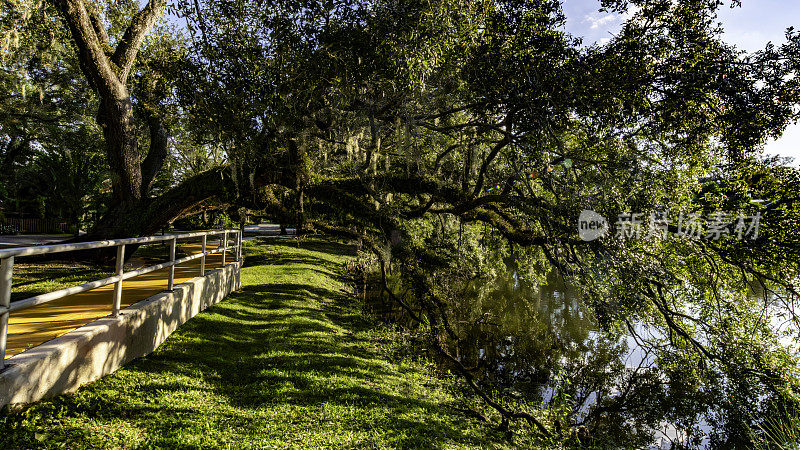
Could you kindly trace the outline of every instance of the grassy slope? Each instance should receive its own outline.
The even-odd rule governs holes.
[[[391,339],[391,333],[379,331],[361,316],[359,306],[349,299],[338,271],[352,249],[338,244],[310,240],[298,248],[293,240],[272,240],[265,244],[246,246],[247,266],[242,273],[244,289],[180,327],[156,352],[74,393],[41,402],[22,412],[0,417],[0,448],[27,448],[37,446],[57,448],[93,447],[108,448],[164,447],[269,448],[301,447],[364,448],[497,447],[503,444],[487,427],[457,412],[447,382],[433,377],[429,365],[409,359],[386,363],[391,347],[399,345]]]

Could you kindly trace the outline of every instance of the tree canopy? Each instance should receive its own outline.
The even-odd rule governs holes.
[[[667,421],[694,444],[706,433],[720,447],[752,443],[769,424],[763,418],[791,415],[800,405],[797,353],[784,340],[800,337],[797,315],[800,213],[797,170],[761,155],[766,138],[778,136],[800,113],[800,33],[789,28],[785,43],[748,55],[723,40],[716,13],[722,1],[602,1],[607,10],[630,13],[630,18],[608,44],[588,46],[566,32],[560,2],[553,0],[202,1],[97,3],[78,0],[59,0],[30,6],[5,6],[2,17],[6,42],[1,83],[9,86],[1,118],[7,160],[18,142],[47,142],[71,123],[94,128],[85,108],[95,108],[113,193],[104,216],[93,229],[93,236],[146,234],[210,201],[262,212],[305,233],[318,232],[360,239],[381,281],[382,297],[402,307],[410,321],[426,331],[427,341],[476,394],[503,417],[503,426],[522,421],[532,435],[575,440],[585,430],[598,446],[627,436],[627,445],[643,445]],[[633,372],[608,360],[597,360],[575,384],[565,385],[566,364],[551,361],[544,384],[555,386],[560,400],[541,406],[539,384],[513,399],[477,369],[486,359],[470,349],[470,336],[479,333],[496,348],[510,336],[543,337],[530,326],[490,328],[476,299],[490,294],[475,285],[504,275],[539,280],[553,269],[579,292],[609,340],[630,335],[653,359]],[[664,223],[657,231],[623,239],[610,235],[588,242],[577,235],[578,214],[590,209],[620,228],[632,212]],[[679,237],[683,218],[695,214],[703,227],[726,225],[720,239]],[[735,227],[741,217],[760,220],[756,235]],[[533,346],[519,358],[521,368],[548,350]],[[588,412],[574,399],[596,393]],[[199,162],[176,169],[169,159]],[[15,93],[36,86],[40,97]],[[523,369],[503,376],[519,380]]]

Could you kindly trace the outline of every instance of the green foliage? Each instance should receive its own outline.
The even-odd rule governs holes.
[[[748,446],[758,418],[800,405],[797,353],[784,342],[800,338],[800,321],[797,316],[800,218],[798,171],[759,156],[763,143],[800,117],[799,32],[787,30],[785,43],[748,55],[725,43],[716,22],[721,1],[603,0],[603,6],[631,17],[607,44],[586,47],[564,31],[560,1],[546,0],[373,1],[181,1],[170,6],[186,23],[186,36],[162,23],[148,39],[130,82],[140,129],[153,120],[169,127],[177,147],[150,193],[156,195],[189,184],[177,214],[199,207],[213,195],[221,203],[263,210],[285,223],[361,239],[370,255],[369,268],[386,269],[393,302],[402,301],[410,321],[450,357],[449,362],[466,380],[473,376],[466,366],[489,364],[479,353],[502,347],[507,339],[526,344],[491,355],[505,360],[473,382],[505,420],[500,423],[532,440],[546,434],[563,445],[641,445],[665,423],[679,429],[687,447],[699,444],[701,422],[709,423],[713,447]],[[694,240],[665,238],[579,240],[574,220],[583,209],[593,209],[614,223],[623,212],[672,212],[669,230],[677,228],[677,214],[763,214],[762,230],[757,239]],[[554,269],[578,290],[596,323],[599,340],[575,333],[576,348],[564,352],[580,362],[548,361],[547,341],[568,342],[531,314],[538,305],[530,296],[517,305],[509,300],[517,279],[541,286]],[[41,65],[31,55],[38,42],[65,42],[47,8],[3,8],[3,27],[20,16],[41,14],[41,21],[25,22],[32,38],[7,58],[9,92],[27,92],[34,84],[25,67]],[[653,360],[633,377],[618,362],[620,336],[634,338]],[[11,148],[33,155],[33,140],[52,153],[43,131],[22,133],[12,117],[1,122]],[[113,38],[120,37],[138,3],[101,3]],[[519,387],[518,374],[537,375],[558,393],[549,407],[536,401],[536,386]],[[48,44],[62,70],[55,71],[83,92],[74,57]],[[602,394],[584,417],[579,402],[591,388]],[[220,182],[218,191],[202,195],[194,180]],[[3,99],[15,108],[31,107],[29,95]],[[480,321],[490,315],[503,318],[493,329]],[[62,126],[46,128],[63,142]],[[631,387],[626,395],[610,395],[622,385]],[[581,437],[581,426],[595,430],[591,438]],[[469,335],[484,340],[470,348]],[[548,426],[530,428],[540,418]],[[517,315],[499,314],[519,307]],[[786,320],[780,328],[770,318]]]
[[[753,430],[751,430],[751,438],[754,444],[754,449],[769,449],[792,450],[800,447],[800,415],[791,412],[785,409],[780,409],[775,415],[758,420],[758,426]]]
[[[0,223],[0,235],[11,235],[19,232],[19,231],[16,226],[10,224],[4,223]]]
[[[97,103],[92,91],[84,79],[70,44],[68,30],[51,4],[39,2],[14,2],[5,4],[0,12],[0,35],[4,40],[0,62],[0,84],[5,88],[0,100],[0,168],[4,173],[3,210],[68,220],[77,228],[90,216],[84,216],[93,205],[96,210],[103,202],[100,183],[107,177],[99,129],[93,126]]]

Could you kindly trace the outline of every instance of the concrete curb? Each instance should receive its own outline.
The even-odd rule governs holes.
[[[0,407],[7,404],[36,402],[41,399],[76,390],[81,386],[113,372],[133,359],[147,355],[157,348],[175,329],[206,308],[221,301],[231,292],[240,288],[241,260],[212,271],[176,286],[172,292],[162,292],[122,310],[119,318],[103,317],[57,338],[25,351],[6,360],[7,366],[0,374]]]

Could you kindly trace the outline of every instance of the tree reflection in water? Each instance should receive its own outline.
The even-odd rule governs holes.
[[[649,349],[637,345],[635,340],[623,330],[601,330],[588,307],[581,300],[580,293],[566,283],[555,269],[535,280],[519,277],[513,263],[489,279],[474,279],[453,287],[458,293],[451,305],[450,324],[458,339],[446,339],[448,350],[472,371],[481,388],[497,395],[507,403],[530,410],[541,408],[557,431],[561,430],[573,444],[624,447],[648,447],[660,442],[670,442],[697,445],[703,442],[702,399],[696,398],[696,392],[681,385],[681,377],[660,369]],[[383,309],[381,315],[396,323],[411,323],[400,311]],[[636,325],[637,334],[646,335],[650,330]],[[448,363],[442,359],[439,364],[446,370]]]

